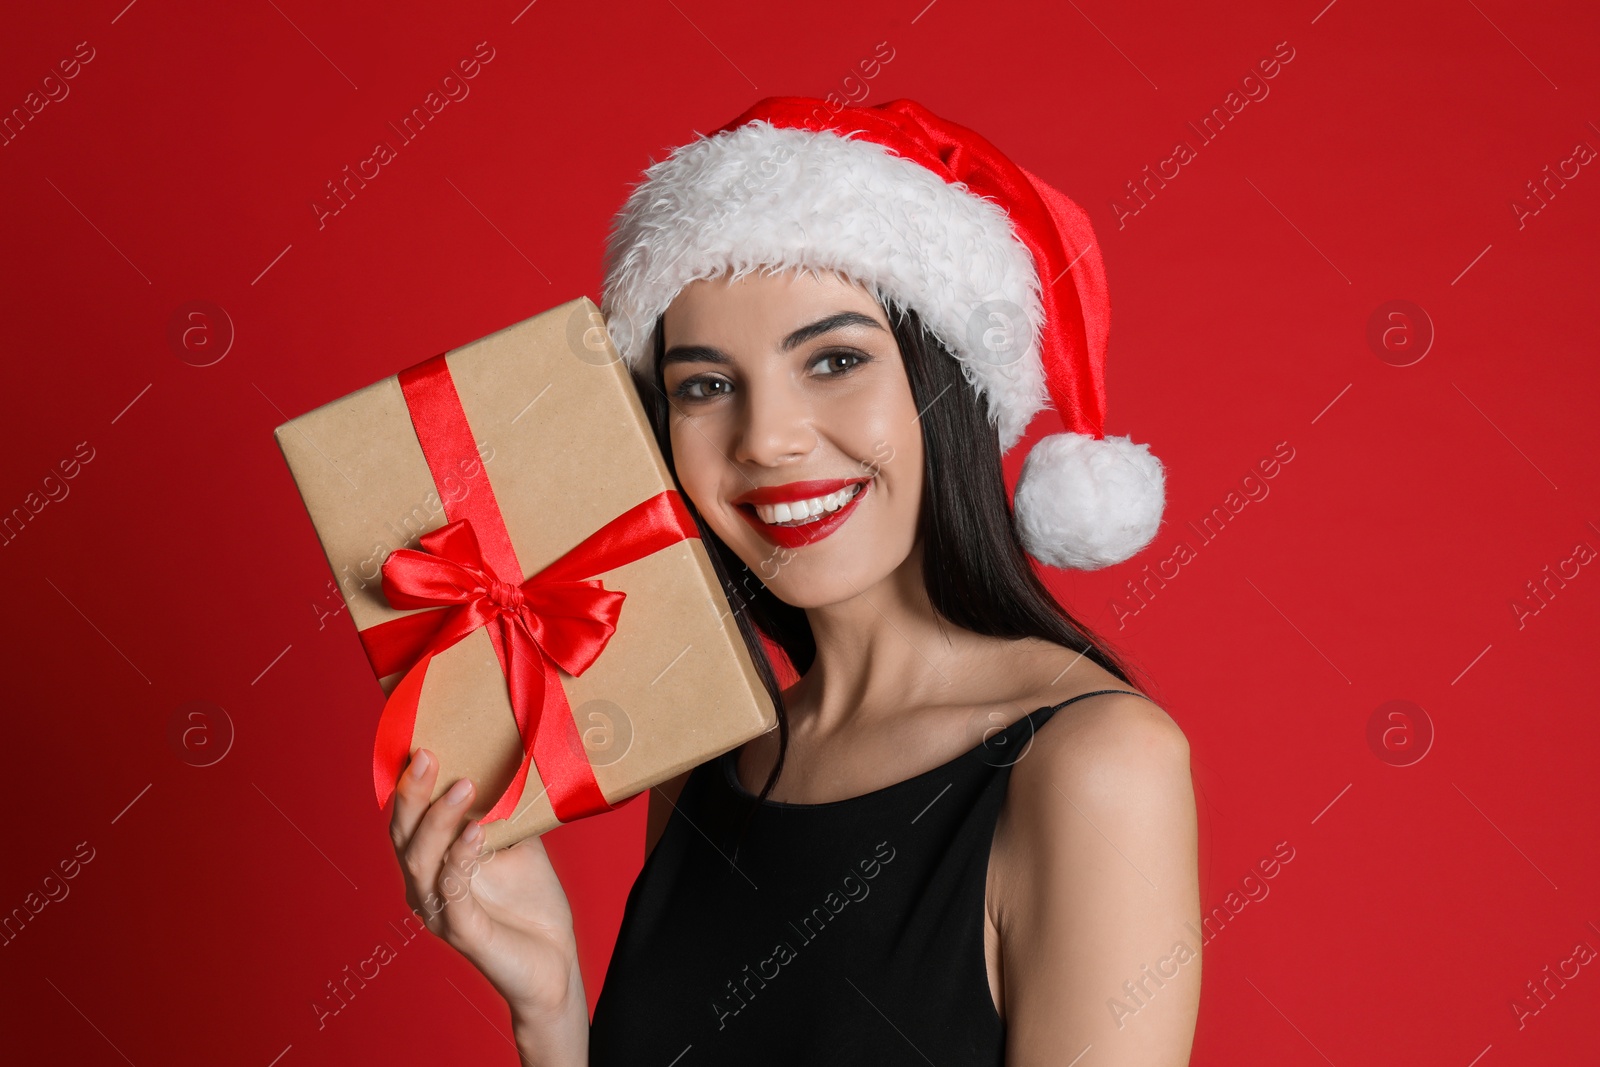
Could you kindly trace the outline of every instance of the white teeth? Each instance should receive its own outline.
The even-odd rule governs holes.
[[[775,505],[754,505],[759,517],[766,524],[800,524],[814,520],[824,514],[836,511],[841,508],[857,495],[863,486],[859,483],[827,496]]]

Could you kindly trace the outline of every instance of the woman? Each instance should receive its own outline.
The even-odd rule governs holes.
[[[1152,540],[1163,507],[1162,468],[1142,445],[1103,436],[1104,271],[1084,212],[975,135],[908,101],[833,112],[816,99],[772,98],[652,168],[622,210],[607,253],[606,318],[779,712],[779,728],[652,791],[646,864],[633,889],[591,1030],[567,900],[537,838],[480,861],[468,780],[430,805],[438,762],[419,750],[398,788],[392,830],[413,907],[443,886],[448,901],[428,925],[474,963],[509,1001],[520,1051],[530,1064],[891,1063],[1174,1065],[1187,1063],[1199,1001],[1197,839],[1187,743],[1177,724],[1135,687],[1117,658],[1053,601],[1026,559],[1087,569],[1126,559]],[[1000,461],[1048,398],[1069,428],[1031,450],[1011,505]],[[799,677],[783,688],[768,655],[780,649]]]

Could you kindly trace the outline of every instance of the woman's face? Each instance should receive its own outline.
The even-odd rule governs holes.
[[[879,582],[903,564],[915,546],[922,489],[923,456],[921,427],[900,351],[883,310],[867,290],[830,273],[791,272],[695,281],[684,288],[665,313],[664,389],[670,402],[670,437],[677,477],[705,521],[780,600],[800,608],[816,607],[849,599]]]

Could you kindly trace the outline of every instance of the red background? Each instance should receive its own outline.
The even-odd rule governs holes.
[[[1600,949],[1596,704],[1589,670],[1600,607],[1600,567],[1574,558],[1599,548],[1594,297],[1600,180],[1592,163],[1536,201],[1527,185],[1599,139],[1593,7],[1505,3],[1147,5],[877,2],[756,14],[747,2],[466,4],[111,3],[14,8],[0,40],[0,108],[9,114],[84,40],[95,56],[0,152],[6,252],[2,515],[25,505],[82,441],[93,451],[59,499],[4,535],[10,837],[0,875],[0,915],[22,906],[82,841],[94,850],[68,889],[0,945],[0,1032],[17,1062],[173,1063],[513,1062],[504,1003],[463,959],[431,937],[410,944],[319,1030],[313,1003],[406,915],[398,871],[366,770],[380,697],[346,616],[327,616],[327,567],[271,434],[275,425],[413,363],[598,288],[609,217],[648,161],[771,94],[909,96],[976,130],[1091,210],[1103,242],[1114,302],[1107,430],[1148,442],[1170,470],[1168,519],[1150,550],[1105,573],[1049,575],[1061,597],[1138,662],[1191,740],[1200,803],[1204,908],[1219,909],[1281,841],[1295,856],[1208,939],[1194,1064],[1548,1064],[1600,1048],[1600,960],[1520,1020],[1512,1003],[1582,943]],[[643,798],[546,837],[578,913],[590,998],[597,994],[642,842]],[[311,203],[483,40],[495,51],[470,88],[321,229]],[[221,706],[236,735],[220,763],[192,767],[168,736],[177,709],[195,699]],[[222,307],[236,332],[224,359],[204,361],[167,338],[180,307],[201,299]],[[1282,42],[1294,55],[1210,144],[1190,130]],[[1197,155],[1120,225],[1115,202],[1182,137]],[[1126,586],[1182,543],[1194,551],[1135,615]],[[1432,344],[1416,310],[1385,347],[1368,343],[1369,320],[1389,300],[1412,301],[1432,323]],[[1417,705],[1403,731],[1369,742],[1368,720],[1391,699]],[[1294,454],[1269,480],[1248,477],[1283,441]],[[1229,503],[1239,512],[1208,542],[1198,523]],[[1534,602],[1526,586],[1565,565],[1568,578]],[[1420,762],[1403,763],[1427,720],[1436,736]],[[861,78],[880,41],[894,58]]]

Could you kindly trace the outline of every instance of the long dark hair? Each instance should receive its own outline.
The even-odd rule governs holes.
[[[925,588],[936,611],[948,622],[979,634],[1009,638],[1033,637],[1077,651],[1137,690],[1131,672],[1107,644],[1060,605],[1040,580],[1018,537],[1006,491],[998,429],[988,422],[983,401],[964,378],[960,364],[925,327],[916,311],[890,304],[886,308],[920,417],[924,448],[923,499],[919,518]],[[770,793],[780,775],[787,750],[789,728],[779,679],[762,635],[781,648],[798,674],[809,671],[817,651],[806,611],[779,600],[708,526],[685,493],[684,502],[694,519],[757,670],[775,705],[779,732],[779,756],[758,797],[751,802],[751,815]],[[635,374],[634,380],[660,448],[680,492],[670,441],[670,404],[663,385],[664,326],[659,317],[654,328],[654,375],[648,386]]]

